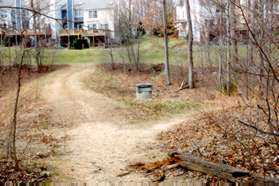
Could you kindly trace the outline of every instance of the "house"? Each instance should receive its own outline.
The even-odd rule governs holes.
[[[4,6],[13,7],[19,7],[18,9],[13,8],[1,9],[0,16],[1,16],[0,23],[1,42],[4,42],[4,44],[9,46],[12,45],[17,45],[21,43],[23,37],[28,40],[34,40],[35,36],[43,40],[49,40],[51,33],[49,26],[50,26],[47,20],[44,16],[36,16],[36,19],[39,24],[36,24],[36,29],[33,28],[35,24],[33,24],[34,20],[33,17],[33,13],[26,9],[34,9],[38,10],[39,9],[42,14],[47,14],[49,5],[49,1],[29,0],[0,0],[0,5]],[[31,7],[31,1],[35,7]],[[20,10],[19,8],[24,8]]]
[[[86,0],[88,1],[84,2],[83,8],[84,12],[84,29],[92,29],[111,30],[111,31],[115,30],[115,24],[114,7],[114,3],[110,0],[101,0],[103,1],[95,0]]]
[[[221,15],[220,7],[217,7],[215,3],[210,3],[210,1],[190,0],[191,12],[193,25],[194,39],[197,42],[218,42],[220,36],[225,30],[221,29],[226,23],[226,18]],[[176,27],[179,33],[179,37],[187,37],[188,30],[187,25],[187,13],[186,9],[185,0],[176,0]],[[237,38],[241,41],[246,42],[249,36],[248,30],[242,15],[241,11],[237,7],[236,12],[237,19],[236,32]],[[272,24],[273,29],[279,30],[279,0],[274,0],[272,7],[272,16],[265,15],[266,18],[272,19],[273,23]],[[244,13],[248,19],[247,11],[246,7],[248,6],[248,0],[240,0],[236,3],[240,3],[244,8]],[[224,6],[226,6],[226,2],[223,0]],[[202,5],[205,1],[207,5]]]
[[[175,0],[176,14],[176,26],[178,33],[179,37],[187,37],[188,30],[187,23],[187,14],[185,0]],[[193,28],[194,39],[194,41],[199,42],[200,42],[201,38],[201,30],[202,12],[202,8],[199,0],[190,0],[191,11]]]
[[[60,22],[52,21],[53,38],[59,38],[61,42],[62,46],[66,47],[71,39],[71,41],[81,37],[87,39],[90,43],[91,46],[97,46],[106,44],[107,39],[112,40],[116,39],[115,29],[116,25],[114,10],[114,4],[112,0],[74,0],[52,0],[55,7],[51,8],[56,12],[51,16],[54,16],[60,20]]]
[[[83,29],[88,31],[93,30],[93,34],[87,36],[90,40],[92,44],[93,40],[97,41],[99,40],[103,42],[105,42],[105,38],[96,35],[94,39],[94,32],[98,31],[106,33],[106,37],[116,40],[116,23],[115,6],[113,1],[109,0],[101,0],[103,1],[95,0],[88,0],[84,2],[83,6],[84,20],[84,24]]]
[[[71,40],[75,40],[77,38],[84,38],[90,41],[91,46],[96,46],[103,45],[107,41],[116,39],[115,29],[116,25],[116,18],[114,8],[114,0],[37,0],[0,0],[0,4],[9,6],[18,7],[31,8],[35,6],[35,9],[40,11],[43,14],[49,16],[49,18],[42,15],[37,15],[35,20],[32,17],[32,13],[26,10],[16,9],[1,10],[0,16],[1,16],[0,22],[1,34],[2,37],[2,30],[9,27],[13,31],[12,36],[18,37],[19,33],[24,31],[27,36],[34,36],[35,33],[50,36],[53,41],[66,47]],[[34,20],[36,24],[36,29],[34,29]]]
[[[6,8],[8,9],[1,9],[0,16],[0,26],[3,30],[6,29],[15,29],[18,31],[22,29],[23,23],[23,17],[25,16],[25,12],[21,10],[10,9]],[[21,0],[0,0],[0,5],[3,6],[8,6],[13,7],[17,6],[18,7],[22,7],[23,1]]]
[[[0,28],[4,29],[12,26],[12,14],[10,9],[1,9],[0,16]],[[3,6],[13,6],[14,4],[14,3],[8,0],[0,0],[0,5]]]

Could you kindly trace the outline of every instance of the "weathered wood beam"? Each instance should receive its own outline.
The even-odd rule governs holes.
[[[247,171],[243,170],[224,164],[218,164],[203,160],[199,158],[195,157],[190,154],[186,153],[181,154],[177,153],[171,153],[170,156],[178,158],[181,160],[179,163],[181,167],[185,168],[189,170],[201,172],[210,175],[218,177],[232,182],[236,182],[238,178],[245,177],[249,176],[251,174]]]

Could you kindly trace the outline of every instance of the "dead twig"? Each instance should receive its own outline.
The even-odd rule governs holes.
[[[260,134],[275,136],[275,137],[279,137],[279,134],[277,133],[269,132],[263,131],[265,130],[260,129],[254,125],[244,121],[239,120],[239,123],[245,126],[253,129],[256,130],[256,131],[262,133]]]
[[[189,88],[189,84],[187,84],[185,80],[183,80],[180,86],[180,88],[175,92],[179,92],[185,89],[188,89]]]

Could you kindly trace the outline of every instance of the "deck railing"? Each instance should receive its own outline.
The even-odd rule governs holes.
[[[110,31],[109,30],[97,29],[91,29],[87,30],[81,29],[67,30],[69,29],[64,29],[59,32],[59,35],[63,37],[64,36],[90,36],[88,37],[93,36],[108,36],[110,35]]]

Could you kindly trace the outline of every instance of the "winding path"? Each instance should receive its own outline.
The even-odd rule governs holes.
[[[58,118],[67,126],[71,126],[70,129],[65,129],[65,134],[69,137],[63,150],[64,154],[56,164],[59,171],[66,178],[72,178],[73,180],[88,181],[115,181],[119,180],[132,181],[142,181],[146,179],[142,175],[134,174],[130,174],[124,177],[116,177],[124,172],[126,167],[129,163],[143,161],[150,161],[161,158],[164,154],[158,150],[157,145],[156,136],[162,131],[180,122],[180,120],[167,121],[149,124],[128,124],[123,116],[117,113],[117,108],[121,107],[121,104],[111,99],[86,88],[81,81],[83,77],[87,76],[94,71],[94,65],[73,65],[52,73],[47,77],[46,82],[42,90],[43,97],[54,109],[54,113],[53,118]]]

